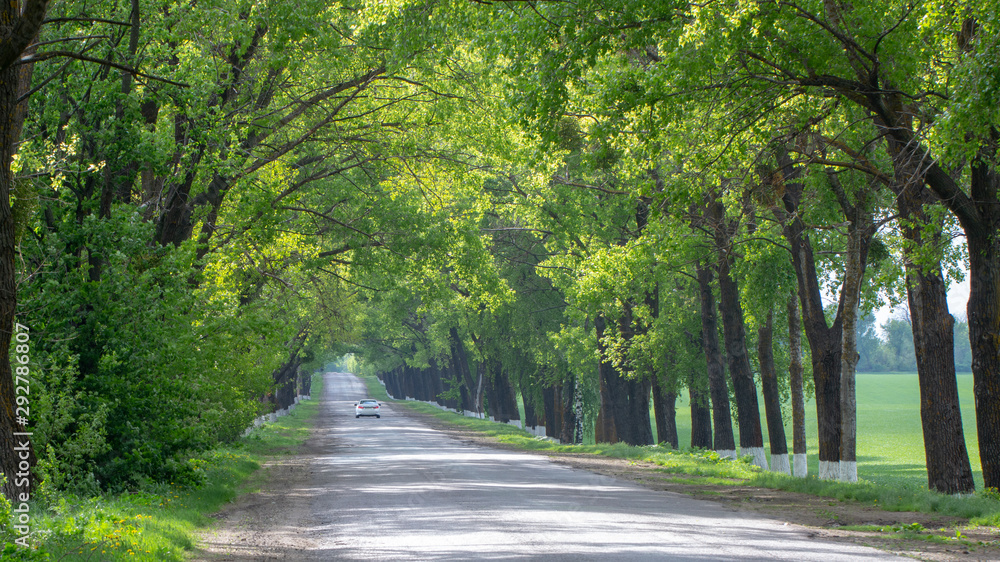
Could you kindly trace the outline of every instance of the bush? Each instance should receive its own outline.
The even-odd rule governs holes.
[[[32,408],[36,448],[39,453],[39,472],[49,490],[65,490],[82,495],[140,489],[152,482],[181,482],[196,486],[202,478],[186,460],[194,454],[237,437],[259,412],[257,398],[269,390],[271,371],[288,358],[287,346],[295,326],[273,320],[286,304],[262,298],[249,304],[239,300],[241,277],[225,264],[195,264],[194,246],[150,247],[153,227],[123,205],[109,221],[89,217],[81,222],[69,214],[58,227],[60,235],[35,240],[23,248],[26,261],[43,264],[44,269],[24,282],[18,298],[27,314],[17,320],[32,330]],[[80,273],[89,264],[72,245],[86,239],[86,250],[102,257],[102,274],[96,279]]]

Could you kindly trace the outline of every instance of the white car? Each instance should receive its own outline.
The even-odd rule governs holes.
[[[355,403],[355,417],[359,418],[362,416],[375,416],[376,418],[380,418],[380,405],[375,399],[364,399]]]

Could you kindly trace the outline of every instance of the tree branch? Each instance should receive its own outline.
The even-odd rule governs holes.
[[[16,64],[29,64],[59,57],[63,57],[80,60],[87,62],[92,62],[100,65],[112,67],[134,75],[180,87],[189,87],[189,85],[184,83],[173,81],[168,79],[147,74],[125,65],[120,64],[104,59],[100,59],[81,54],[73,51],[47,51],[24,57],[16,61]]]

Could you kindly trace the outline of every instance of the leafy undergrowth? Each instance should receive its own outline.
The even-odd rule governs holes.
[[[212,521],[208,516],[242,492],[252,491],[253,474],[268,457],[292,453],[308,436],[313,419],[319,411],[318,400],[301,402],[290,414],[263,426],[231,446],[202,453],[188,461],[204,481],[196,487],[171,484],[146,484],[141,491],[95,497],[79,497],[60,493],[46,494],[46,499],[31,503],[31,522],[30,549],[15,545],[9,528],[5,528],[3,549],[0,553],[1,560],[132,561],[183,561],[195,545],[195,533]],[[313,383],[313,391],[319,394],[322,380],[318,376]]]
[[[694,479],[674,478],[675,483],[725,486],[740,485],[781,490],[871,505],[887,511],[908,511],[930,513],[966,519],[974,526],[1000,526],[1000,493],[988,491],[966,496],[949,496],[918,487],[895,483],[879,484],[868,481],[846,483],[818,479],[814,476],[802,478],[762,470],[751,464],[749,457],[733,460],[719,457],[714,451],[698,450],[673,450],[666,446],[633,446],[625,444],[569,445],[534,436],[514,426],[468,417],[421,402],[409,401],[393,401],[425,414],[429,414],[454,425],[475,431],[506,445],[525,450],[555,453],[592,454],[656,464],[658,472],[699,477]],[[373,377],[363,377],[373,396],[390,401],[381,384]]]

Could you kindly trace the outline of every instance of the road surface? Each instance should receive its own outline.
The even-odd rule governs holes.
[[[223,560],[552,560],[705,561],[784,560],[833,562],[901,559],[883,552],[846,543],[820,541],[810,537],[810,530],[671,493],[652,491],[624,481],[555,464],[543,456],[479,447],[459,442],[406,416],[403,409],[384,404],[381,419],[353,417],[353,401],[367,396],[363,383],[348,373],[326,373],[317,431],[307,445],[306,460],[279,470],[280,484],[223,513],[221,528],[202,542],[208,560]]]

